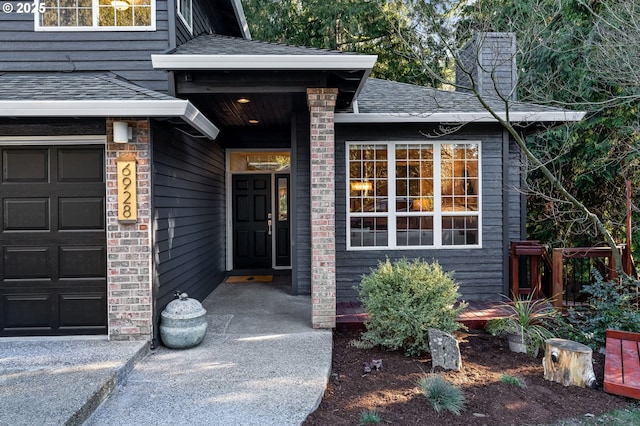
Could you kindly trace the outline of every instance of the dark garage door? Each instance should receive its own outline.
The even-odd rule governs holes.
[[[17,147],[0,147],[2,163],[2,175],[0,179],[0,215],[2,219],[0,234],[0,251],[2,255],[0,269],[0,336],[95,334],[106,334],[106,254],[104,152],[103,146]]]

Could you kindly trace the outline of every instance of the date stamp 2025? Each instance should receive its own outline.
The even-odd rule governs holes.
[[[27,14],[44,13],[46,7],[45,2],[39,2],[33,1],[31,2],[17,2],[15,3],[5,2],[0,6],[1,12],[8,14],[10,13]]]

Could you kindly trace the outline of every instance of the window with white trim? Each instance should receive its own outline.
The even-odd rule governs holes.
[[[481,192],[480,177],[480,142],[448,141],[423,143],[397,142],[347,142],[348,198],[347,203],[348,249],[376,249],[383,248],[400,249],[421,248],[480,247]]]
[[[48,31],[89,30],[129,31],[144,30],[155,30],[155,0],[36,0],[45,7],[39,6],[40,13],[36,14],[35,25],[36,30]]]
[[[177,3],[178,15],[182,20],[190,31],[192,31],[192,19],[193,21],[192,12],[192,0],[178,0]]]

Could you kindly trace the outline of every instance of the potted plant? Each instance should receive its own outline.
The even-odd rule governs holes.
[[[504,317],[488,320],[485,330],[495,336],[507,336],[511,352],[522,352],[537,356],[538,350],[544,344],[547,339],[555,337],[552,330],[562,323],[561,313],[552,306],[551,300],[546,298],[536,299],[531,294],[525,298],[519,297],[515,298],[502,305],[503,310],[508,314]]]

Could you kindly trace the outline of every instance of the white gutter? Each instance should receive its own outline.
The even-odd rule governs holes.
[[[189,101],[178,99],[168,100],[0,100],[0,117],[145,117],[166,118],[175,117],[181,119],[210,139],[215,139],[220,130],[208,119]]]
[[[377,59],[377,55],[361,55],[339,54],[317,55],[211,55],[189,54],[156,54],[151,56],[153,68],[169,70],[343,70],[362,69],[369,70],[373,68]]]
[[[335,123],[430,123],[434,122],[443,123],[491,122],[497,122],[496,118],[487,112],[479,112],[475,113],[442,113],[420,114],[398,113],[335,113]],[[581,120],[585,116],[586,112],[562,111],[547,111],[545,112],[511,112],[509,115],[509,122],[576,122]],[[499,115],[504,120],[507,114],[499,113]]]

